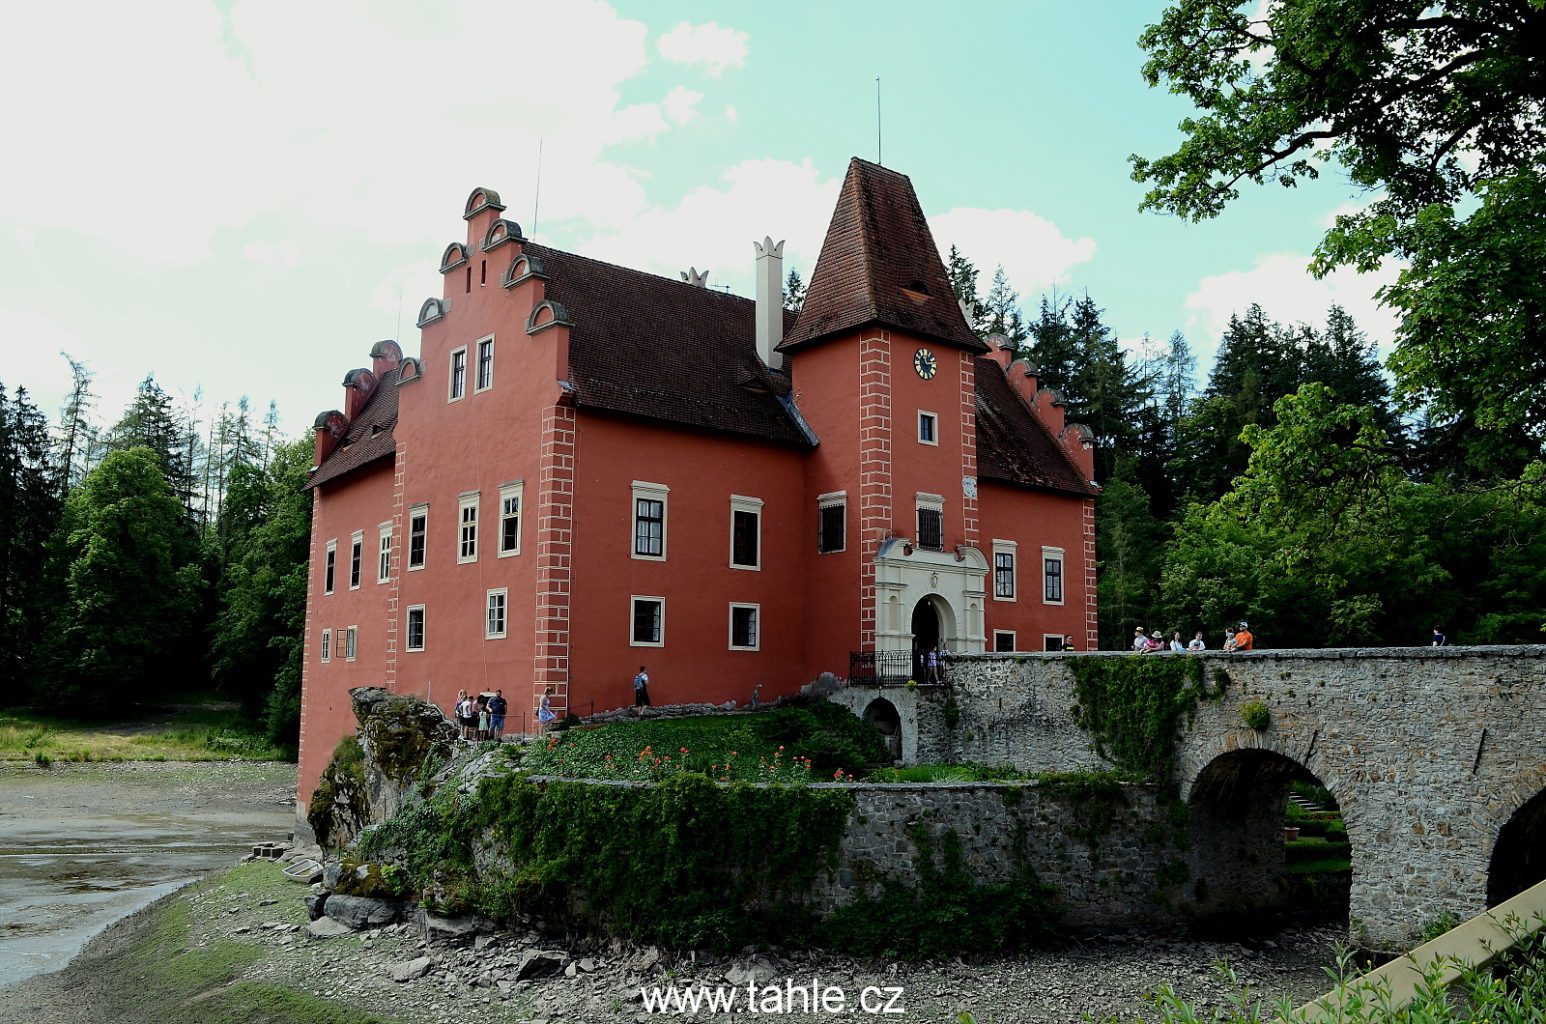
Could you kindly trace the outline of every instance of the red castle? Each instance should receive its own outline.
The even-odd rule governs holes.
[[[895,660],[907,674],[935,647],[953,652],[1060,649],[1068,636],[1086,650],[1096,645],[1093,453],[1088,429],[1065,422],[1061,403],[997,338],[978,339],[957,302],[909,178],[871,162],[852,160],[799,315],[782,309],[782,242],[756,244],[756,300],[708,289],[697,274],[680,281],[600,262],[526,240],[491,189],[475,189],[465,205],[467,237],[442,255],[443,295],[422,305],[420,357],[384,340],[344,380],[345,408],[317,416],[298,792],[307,800],[339,738],[354,728],[349,689],[374,684],[450,706],[458,691],[505,691],[513,732],[528,726],[548,686],[555,712],[584,714],[633,703],[632,676],[647,664],[655,703],[719,702],[790,694],[826,670],[844,677]]]

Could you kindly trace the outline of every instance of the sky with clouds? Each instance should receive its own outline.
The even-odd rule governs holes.
[[[183,400],[200,391],[207,408],[247,394],[258,411],[275,399],[286,432],[302,435],[317,411],[339,405],[341,377],[382,337],[419,350],[415,314],[424,298],[440,294],[439,253],[464,235],[461,206],[475,185],[499,190],[513,219],[546,244],[661,273],[709,267],[711,283],[750,293],[753,238],[787,238],[785,258],[809,278],[848,158],[877,156],[875,77],[881,80],[883,162],[911,176],[943,252],[955,243],[990,276],[1001,263],[1029,307],[1047,290],[1092,295],[1127,344],[1183,330],[1206,364],[1231,313],[1256,300],[1279,320],[1319,322],[1332,301],[1343,305],[1386,348],[1394,322],[1371,298],[1386,277],[1345,272],[1315,282],[1304,266],[1329,217],[1361,196],[1335,172],[1306,187],[1251,189],[1224,217],[1198,226],[1136,209],[1143,189],[1129,179],[1127,156],[1173,148],[1186,104],[1143,83],[1137,37],[1164,4],[844,2],[760,4],[491,0],[441,4],[354,0],[160,0],[148,6],[88,0],[73,4],[26,4],[9,13],[0,62],[13,153],[0,170],[0,383],[26,387],[53,413],[69,380],[63,350],[94,370],[103,419],[113,419],[147,372]],[[541,144],[541,210],[533,209]]]

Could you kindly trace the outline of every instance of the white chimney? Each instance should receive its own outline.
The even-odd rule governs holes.
[[[783,291],[782,252],[784,241],[773,243],[770,236],[765,236],[763,242],[753,242],[756,253],[755,269],[756,283],[756,343],[759,356],[770,369],[782,369],[784,356],[775,350],[783,338]]]

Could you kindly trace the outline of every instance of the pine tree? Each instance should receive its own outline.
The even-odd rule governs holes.
[[[172,492],[183,505],[190,523],[195,519],[195,504],[196,489],[193,471],[187,460],[188,444],[183,427],[174,410],[171,398],[150,374],[142,381],[130,406],[109,436],[109,447],[115,451],[125,451],[137,447],[146,447],[156,454],[157,461]]]
[[[1021,349],[1029,335],[1019,305],[1019,295],[1009,284],[1004,267],[1000,264],[995,270],[989,293],[985,302],[983,312],[986,319],[986,333],[1002,335],[1009,340],[1015,350]]]
[[[1041,298],[1037,318],[1028,325],[1028,346],[1027,353],[1030,363],[1038,370],[1038,381],[1041,386],[1054,388],[1066,396],[1072,396],[1075,376],[1079,368],[1080,354],[1069,320],[1071,300],[1054,292]]]
[[[806,294],[806,286],[796,268],[791,267],[784,284],[783,306],[787,310],[797,313],[802,309]]]
[[[43,633],[50,588],[45,573],[48,540],[59,519],[58,475],[46,418],[30,400],[24,387],[11,400],[0,384],[0,706],[11,706],[24,699],[27,682],[38,674],[37,645]]]
[[[60,352],[71,369],[72,383],[65,405],[61,412],[57,466],[56,470],[61,495],[74,489],[89,471],[93,460],[91,456],[95,445],[95,430],[89,417],[96,398],[90,389],[94,375],[86,366],[66,353]]]
[[[976,267],[960,253],[956,246],[952,245],[947,258],[947,275],[956,298],[969,311],[967,318],[969,326],[979,335],[985,334],[987,322],[978,293],[978,281],[979,273]]]

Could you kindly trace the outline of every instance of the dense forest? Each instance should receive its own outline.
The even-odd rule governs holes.
[[[213,687],[242,706],[280,747],[294,748],[298,732],[300,663],[310,522],[310,496],[300,492],[313,454],[309,442],[282,443],[272,403],[261,427],[254,424],[246,399],[204,417],[196,406],[179,408],[151,375],[142,382],[130,406],[108,427],[97,421],[90,369],[71,359],[72,388],[57,421],[52,423],[23,390],[0,388],[0,707],[27,703],[63,716],[87,717],[117,713],[134,704]]]
[[[1542,69],[1528,42],[1545,18],[1536,5],[1499,6],[1476,0],[1394,3],[1332,18],[1306,0],[1260,5],[1179,0],[1142,34],[1145,77],[1194,103],[1175,153],[1131,159],[1134,179],[1149,186],[1142,207],[1197,220],[1219,215],[1247,184],[1292,184],[1335,169],[1367,199],[1327,230],[1309,269],[1399,267],[1380,297],[1400,315],[1394,352],[1384,367],[1350,315],[1333,306],[1319,323],[1277,323],[1243,297],[1204,380],[1181,333],[1160,344],[1116,338],[1093,296],[1052,294],[1025,306],[1000,267],[980,295],[979,269],[953,248],[947,269],[980,334],[1007,337],[1095,436],[1101,646],[1123,648],[1134,627],[1207,634],[1214,647],[1225,624],[1246,617],[1263,647],[1423,644],[1436,624],[1458,643],[1540,641],[1546,616],[1546,126]],[[29,702],[62,714],[108,713],[133,702],[212,686],[240,702],[281,745],[296,741],[310,502],[302,491],[312,446],[279,439],[273,407],[258,427],[244,402],[208,415],[176,404],[151,376],[111,426],[97,421],[90,369],[70,360],[73,386],[56,420],[36,407],[24,389],[0,390],[0,706]],[[797,307],[804,287],[792,271],[785,300]]]

